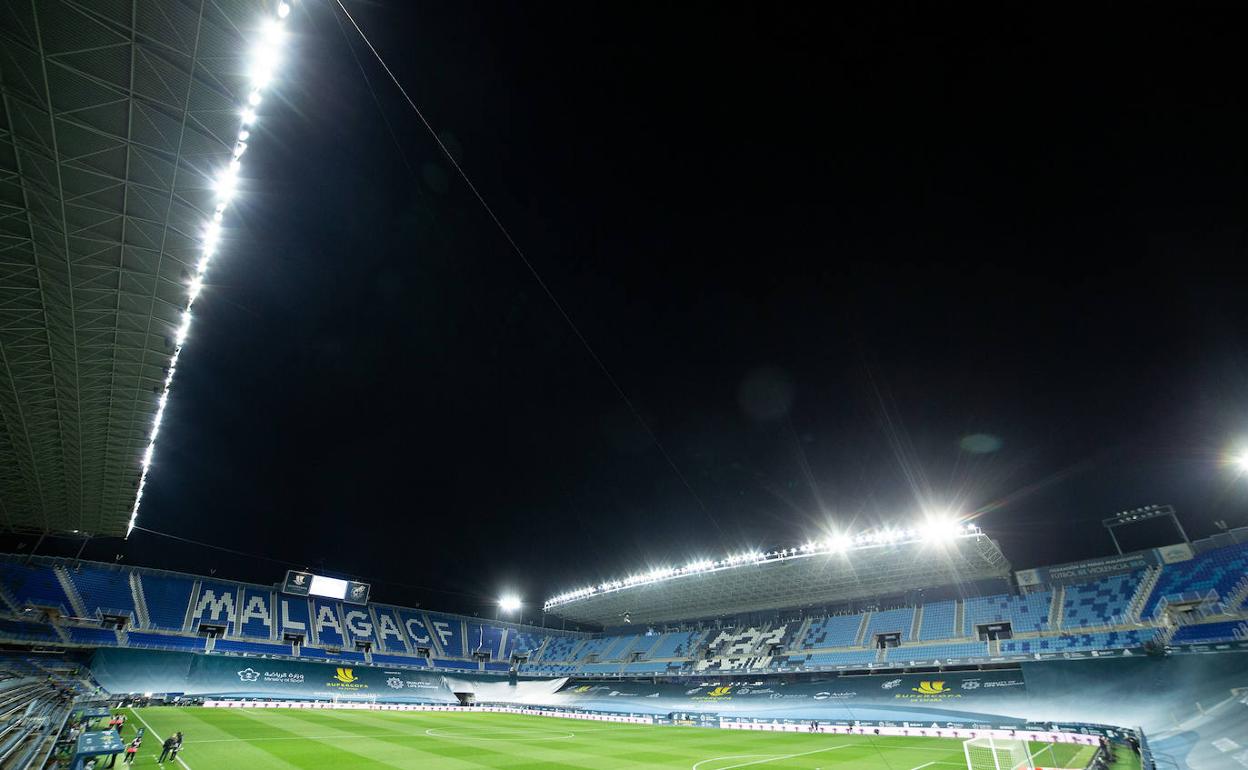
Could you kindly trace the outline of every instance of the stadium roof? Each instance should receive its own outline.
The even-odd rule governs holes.
[[[818,606],[891,595],[912,589],[1009,576],[1010,566],[997,543],[973,526],[956,535],[934,538],[921,531],[869,536],[847,543],[812,544],[776,552],[744,554],[715,562],[702,562],[682,568],[659,570],[562,595],[545,602],[544,611],[575,622],[608,626],[622,625],[626,614],[632,623],[649,624],[733,615],[749,612]]]
[[[264,21],[290,12],[279,0],[97,0],[0,3],[0,365],[0,526],[11,530],[119,535],[126,533],[137,504],[166,393],[215,236],[209,236],[223,209],[220,175],[238,168],[241,110],[258,86],[248,43]]]

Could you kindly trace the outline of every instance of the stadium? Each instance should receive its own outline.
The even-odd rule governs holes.
[[[435,132],[346,6],[284,0],[92,2],[2,2],[3,254],[0,258],[0,664],[0,770],[116,766],[298,770],[317,768],[627,768],[843,770],[1197,770],[1248,767],[1248,529],[1222,520],[1190,539],[1172,505],[1135,507],[1102,521],[1115,547],[1126,529],[1172,524],[1160,542],[1115,552],[1083,544],[1101,533],[1085,520],[1056,521],[1061,558],[1038,562],[993,530],[995,503],[970,512],[919,504],[923,513],[850,526],[824,517],[812,528],[792,513],[770,531],[819,534],[711,555],[716,540],[670,544],[664,520],[683,518],[622,503],[599,514],[537,515],[520,503],[492,520],[478,501],[432,512],[410,467],[380,473],[359,456],[413,454],[409,439],[376,447],[359,424],[388,421],[360,415],[372,392],[343,394],[340,413],[309,395],[319,413],[367,437],[332,459],[275,459],[264,480],[280,496],[293,494],[282,475],[298,464],[363,488],[402,485],[403,513],[389,514],[348,495],[329,519],[305,508],[217,527],[213,544],[145,527],[185,518],[176,501],[189,477],[229,466],[221,498],[199,503],[210,519],[237,502],[232,452],[177,445],[184,464],[153,504],[167,434],[192,347],[192,311],[225,292],[207,279],[246,229],[267,230],[246,169],[258,152],[289,153],[263,126],[282,98],[281,69],[326,32],[325,18],[379,65],[433,136],[441,166],[423,168],[423,184],[436,192],[459,176],[540,286],[590,358],[658,458],[657,466],[708,513],[693,488],[715,474],[684,475],[671,454],[461,168],[456,145]],[[530,573],[576,578],[535,604],[507,595],[482,612],[475,581],[491,567],[481,555],[508,554]],[[437,553],[457,566],[438,588],[401,586],[422,603],[374,601],[391,568],[428,580]],[[345,544],[329,557],[289,563],[274,555],[314,528]],[[747,376],[740,409],[806,447],[788,412],[761,415]],[[158,567],[157,535],[203,557],[178,570]],[[411,544],[404,565],[370,563],[369,541]],[[1001,440],[977,433],[956,442],[960,458],[998,453]],[[648,562],[609,576],[591,563],[599,555],[615,568],[638,549]],[[219,402],[241,411],[247,388],[209,386]],[[514,461],[541,454],[535,429],[511,450]],[[335,339],[318,348],[302,380],[315,380],[322,352],[351,346]],[[378,343],[376,379],[388,379],[394,352]],[[552,509],[572,483],[552,472]],[[508,484],[472,477],[473,496]],[[762,391],[785,390],[786,380],[767,373]],[[1226,464],[1242,484],[1248,454]],[[299,377],[268,390],[299,393]],[[275,418],[272,432],[304,435]],[[245,426],[259,446],[268,427]],[[381,103],[369,80],[361,100]],[[218,557],[248,571],[217,570]],[[682,564],[671,553],[706,553]],[[770,520],[752,509],[738,521]],[[609,478],[599,486],[644,486]]]

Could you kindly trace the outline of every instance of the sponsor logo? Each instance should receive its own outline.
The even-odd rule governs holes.
[[[588,692],[592,689],[590,685],[584,685],[573,688],[570,692],[577,693],[584,693]]]
[[[686,695],[693,695],[697,694],[701,691],[702,687],[696,687],[686,691]]]
[[[386,685],[393,689],[403,689],[404,683],[402,679],[398,677],[391,677],[386,680]]]
[[[816,693],[812,696],[814,700],[839,699],[853,698],[858,694],[852,691],[834,692],[823,691]]]
[[[968,690],[977,689],[981,686],[981,682],[976,679],[973,679],[965,681],[961,684],[961,688]]]
[[[732,686],[722,686],[712,689],[708,694],[709,697],[718,698],[730,695],[732,691]]]
[[[950,692],[945,686],[944,681],[935,680],[937,681],[921,681],[919,687],[915,688],[911,688],[913,692],[919,693],[925,695],[938,695]]]
[[[328,682],[326,686],[334,688],[359,690],[360,689],[367,689],[368,685],[359,681],[358,677],[355,676],[352,668],[342,667],[338,667],[334,676],[334,681]]]
[[[357,682],[357,678],[353,673],[353,669],[340,667],[336,669],[335,678],[339,683],[350,684]]]
[[[885,682],[881,685],[882,689],[893,689],[899,686],[903,682],[900,678],[896,679],[893,679]]]
[[[306,579],[306,574],[296,574],[293,581],[295,585],[301,586],[305,583]]]
[[[260,676],[260,672],[254,670],[249,667],[243,670],[236,672],[241,682],[255,682],[259,680]]]

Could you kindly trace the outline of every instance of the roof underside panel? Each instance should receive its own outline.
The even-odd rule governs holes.
[[[914,589],[1009,576],[1010,566],[996,542],[982,534],[941,545],[918,542],[857,549],[843,554],[827,553],[759,563],[749,563],[716,571],[691,574],[587,596],[547,610],[551,614],[577,622],[605,626],[620,626],[626,613],[634,624],[652,624],[737,615],[749,612],[824,606],[847,601],[885,597]]]
[[[0,528],[117,536],[125,533],[160,392],[199,253],[200,230],[213,209],[212,176],[228,163],[239,125],[238,107],[247,92],[245,40],[267,6],[262,1],[136,0],[0,0],[0,497]]]

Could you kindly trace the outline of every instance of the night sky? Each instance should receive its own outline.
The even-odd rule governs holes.
[[[1193,537],[1214,533],[1214,520],[1248,524],[1248,484],[1219,463],[1248,433],[1248,120],[1241,13],[1206,7],[957,10],[904,4],[542,3],[349,1],[349,7],[631,403],[622,397],[355,36],[325,0],[305,0],[295,10],[290,53],[246,159],[244,188],[197,312],[155,455],[140,526],[276,560],[235,556],[149,534],[88,543],[84,556],[273,583],[290,563],[373,581],[375,599],[484,615],[489,598],[514,589],[532,605],[554,593],[641,568],[752,547],[787,547],[836,527],[853,530],[913,521],[925,507],[973,514],[1019,568],[1111,553],[1100,517],[1149,503],[1174,503]],[[1177,539],[1155,527],[1130,542],[1143,547]],[[40,553],[74,552],[67,541],[43,544]]]

